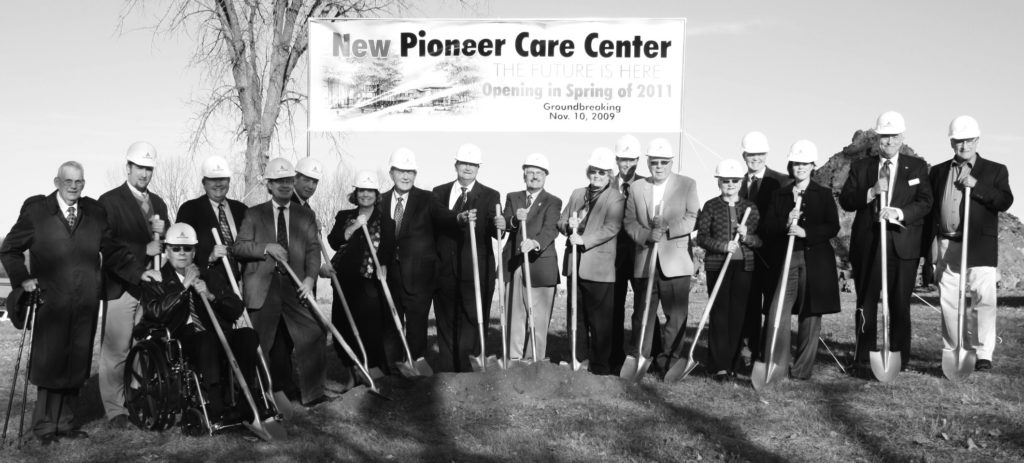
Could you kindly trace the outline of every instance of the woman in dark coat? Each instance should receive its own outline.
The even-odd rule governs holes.
[[[357,175],[355,189],[347,199],[358,208],[339,211],[335,219],[335,224],[328,236],[328,244],[337,251],[332,261],[368,357],[368,368],[378,367],[385,375],[391,372],[390,365],[403,359],[398,333],[392,320],[362,228],[363,223],[369,232],[381,265],[385,271],[394,258],[395,242],[395,223],[378,206],[380,196],[375,174],[368,172],[362,172]],[[358,344],[340,302],[340,298],[335,297],[332,309],[332,322],[339,330],[356,355],[360,355]],[[340,349],[336,349],[343,365],[351,369],[356,365]]]
[[[710,313],[708,371],[713,373],[713,378],[720,381],[735,373],[736,360],[740,357],[741,337],[745,321],[747,300],[750,293],[755,256],[752,249],[761,246],[760,237],[747,231],[757,229],[760,218],[757,206],[751,201],[739,197],[739,190],[747,169],[738,161],[729,159],[721,162],[715,171],[721,195],[706,202],[697,219],[695,243],[706,250],[704,263],[709,294],[720,278],[724,278]],[[731,261],[723,275],[722,270],[728,253],[732,251]],[[747,208],[751,211],[745,223],[740,223]],[[737,234],[741,235],[738,241],[733,241]]]
[[[775,192],[764,217],[766,238],[776,242],[776,247],[784,251],[789,236],[795,236],[784,301],[778,348],[789,349],[790,315],[798,315],[799,325],[795,360],[789,370],[791,379],[807,380],[812,376],[822,315],[840,312],[838,277],[834,250],[830,241],[840,230],[837,207],[831,190],[811,181],[817,157],[817,149],[810,141],[802,140],[794,144],[789,155],[788,171],[795,181]],[[773,319],[769,317],[766,323],[766,342],[770,342]],[[800,210],[794,210],[796,195],[803,195]],[[780,254],[772,268],[781,268],[785,256]],[[775,294],[772,305],[773,312],[778,303],[779,294]]]

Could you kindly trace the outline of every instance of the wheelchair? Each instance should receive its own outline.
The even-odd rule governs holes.
[[[140,325],[132,335],[135,341],[127,357],[124,375],[126,409],[131,423],[144,430],[163,431],[177,425],[183,434],[190,436],[212,435],[216,432],[241,425],[245,419],[252,419],[251,414],[242,413],[233,418],[217,421],[207,411],[208,400],[204,395],[200,376],[189,363],[183,352],[181,342],[173,337],[167,328],[149,327],[145,328]],[[276,408],[262,387],[252,387],[261,419],[278,415]],[[257,374],[260,385],[268,384],[269,374],[262,362],[257,362]],[[229,374],[232,391],[237,385],[234,376]]]

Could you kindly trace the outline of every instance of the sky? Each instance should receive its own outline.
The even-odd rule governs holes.
[[[712,171],[721,158],[740,158],[740,138],[751,129],[765,132],[770,140],[769,166],[782,170],[790,144],[799,139],[811,139],[825,158],[846,146],[857,129],[871,128],[877,115],[888,110],[900,111],[907,120],[906,142],[933,165],[952,157],[946,133],[950,120],[967,113],[981,122],[980,154],[1009,167],[1011,187],[1024,180],[1024,85],[1024,56],[1020,52],[1024,31],[1019,25],[1024,3],[1009,1],[967,2],[902,1],[824,2],[773,1],[713,2],[622,0],[555,1],[522,0],[461,3],[448,1],[416,1],[406,18],[687,18],[683,134],[636,134],[645,143],[655,136],[667,136],[680,152],[679,172],[697,180],[701,202],[717,194]],[[0,235],[10,230],[25,197],[52,192],[57,165],[72,158],[86,165],[87,196],[97,197],[112,186],[128,145],[137,140],[153,142],[161,156],[186,156],[189,122],[196,109],[192,102],[211,83],[203,70],[189,65],[195,40],[186,34],[154,36],[148,28],[157,9],[129,15],[122,30],[118,28],[122,3],[54,0],[46,2],[14,2],[0,19],[0,56],[6,68],[0,75],[0,153],[5,163],[0,172]],[[333,152],[325,140],[314,137],[311,152],[333,172],[340,164],[353,170],[382,168],[393,150],[404,145],[416,152],[420,166],[417,187],[428,188],[453,180],[452,158],[458,145],[470,141],[480,146],[485,160],[478,180],[505,193],[523,188],[519,167],[527,153],[544,152],[553,162],[547,190],[564,199],[584,182],[585,160],[596,146],[611,146],[621,134],[518,134],[445,132],[441,133],[342,133],[341,153]],[[220,141],[196,154],[196,164],[209,155],[239,149]],[[305,156],[304,142],[285,146],[286,157]],[[1009,211],[1024,216],[1024,201],[1018,201]]]

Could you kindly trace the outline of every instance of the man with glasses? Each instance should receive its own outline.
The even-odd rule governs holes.
[[[153,278],[153,273],[143,274],[145,265],[133,258],[127,246],[113,238],[105,210],[97,201],[82,195],[85,184],[83,166],[77,162],[67,161],[60,166],[54,179],[56,191],[46,196],[39,195],[28,198],[22,206],[18,219],[0,246],[0,260],[9,275],[13,291],[10,297],[16,300],[15,292],[42,291],[44,316],[35,316],[30,363],[27,367],[29,381],[37,387],[37,397],[32,418],[32,431],[44,447],[61,439],[78,439],[88,437],[74,418],[78,393],[89,377],[102,288],[100,266],[108,273],[118,275],[119,280],[136,286],[142,278]],[[25,251],[29,251],[30,265],[26,265]]]
[[[232,172],[226,159],[219,156],[211,156],[202,163],[202,183],[204,195],[188,201],[181,205],[176,215],[176,221],[190,225],[197,233],[196,253],[194,262],[201,269],[215,268],[222,269],[221,257],[228,256],[232,264],[236,280],[239,276],[238,262],[231,257],[230,251],[248,207],[242,202],[227,198],[230,188]],[[220,236],[221,245],[217,245],[211,232],[215,228]]]
[[[246,213],[232,249],[233,255],[244,265],[243,280],[243,294],[246,307],[252,311],[252,322],[268,361],[274,392],[282,392],[291,399],[297,398],[303,405],[311,406],[330,400],[325,394],[326,367],[325,334],[318,320],[303,303],[312,294],[321,261],[317,224],[313,212],[291,201],[295,180],[295,172],[290,162],[283,158],[274,158],[267,163],[264,176],[272,200],[252,207]],[[298,288],[277,261],[286,261],[301,281]]]
[[[973,307],[967,313],[965,331],[976,333],[976,337],[965,337],[965,341],[975,345],[977,355],[976,370],[987,371],[993,367],[992,358],[996,340],[996,283],[998,279],[998,214],[1007,210],[1013,204],[1013,196],[1008,183],[1008,171],[1004,165],[981,157],[977,150],[980,133],[979,123],[972,116],[959,116],[949,124],[949,139],[955,157],[932,168],[930,172],[930,186],[935,201],[926,230],[936,239],[935,273],[938,283],[943,319],[943,339],[945,349],[951,349],[957,345],[958,337],[956,332],[960,275],[964,266],[960,260],[962,246],[968,246],[966,289]],[[965,188],[970,188],[970,217],[964,218]],[[962,242],[966,227],[968,243]]]
[[[700,205],[694,179],[671,172],[675,156],[670,143],[665,138],[657,138],[648,143],[647,154],[651,176],[631,185],[629,199],[626,203],[624,227],[635,244],[634,280],[633,287],[639,289],[641,295],[634,306],[632,321],[634,355],[641,351],[649,357],[652,343],[652,329],[647,329],[643,340],[639,339],[644,309],[649,305],[647,327],[654,327],[659,301],[666,319],[661,331],[663,352],[656,358],[656,365],[664,372],[683,356],[684,338],[691,280],[694,270],[690,252],[690,235],[694,228]],[[658,243],[657,264],[650,269],[651,248]],[[650,300],[645,300],[648,278],[654,279]]]
[[[634,269],[635,245],[623,226],[620,230],[617,240],[615,264],[616,279],[614,290],[611,326],[612,331],[611,338],[612,349],[610,362],[613,372],[621,366],[625,358],[625,340],[624,331],[626,298]],[[617,173],[612,181],[624,200],[628,201],[630,188],[633,183],[645,179],[637,171],[638,162],[641,152],[641,143],[635,136],[626,134],[620,137],[616,142],[614,150]],[[660,344],[659,330],[655,330],[655,346]],[[634,298],[634,305],[637,288],[633,286]]]
[[[162,254],[162,237],[168,217],[167,207],[163,199],[147,189],[154,176],[156,149],[148,142],[136,142],[129,146],[127,153],[126,172],[127,178],[126,182],[100,196],[99,201],[104,207],[113,235],[130,249],[138,264],[144,267],[149,265],[151,259]],[[139,311],[138,288],[118,275],[109,272],[104,276],[106,308],[99,363],[99,387],[106,415],[112,427],[122,429],[128,425],[127,412],[124,405],[124,363],[131,346],[131,334],[135,324],[141,315]]]
[[[492,240],[498,236],[494,226],[495,208],[500,200],[499,192],[478,182],[476,178],[483,160],[479,146],[467,143],[458,148],[455,157],[456,180],[433,188],[433,193],[453,214],[459,214],[460,226],[438,230],[437,245],[440,259],[439,286],[433,297],[438,339],[440,371],[470,372],[472,367],[469,357],[480,351],[473,270],[473,258],[469,233],[476,234],[478,271],[481,287],[481,310],[486,330],[495,283],[496,272]],[[469,229],[468,222],[471,216],[475,221],[475,228]]]
[[[848,177],[838,198],[841,208],[856,213],[851,230],[850,259],[857,292],[855,374],[862,376],[870,376],[869,352],[877,349],[877,317],[882,285],[880,220],[886,221],[887,280],[890,321],[890,351],[901,353],[901,370],[905,370],[911,355],[910,297],[916,282],[916,268],[920,258],[922,227],[932,205],[932,193],[928,183],[928,166],[922,158],[901,154],[905,129],[904,117],[895,111],[887,111],[877,118],[875,130],[878,136],[878,155],[858,160],[851,164]]]

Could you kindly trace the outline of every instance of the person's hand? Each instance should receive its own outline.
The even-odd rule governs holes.
[[[659,215],[652,218],[652,228],[656,229],[661,227],[662,229],[664,220],[662,216]]]
[[[898,208],[890,207],[886,207],[881,210],[880,215],[880,220],[893,221],[899,221],[900,211]]]
[[[977,179],[971,175],[967,175],[967,176],[957,181],[956,183],[959,187],[964,188],[968,187],[973,189],[977,183]]]
[[[797,223],[801,217],[802,213],[799,209],[794,209],[789,213],[788,218],[788,223],[793,224]]]
[[[198,267],[191,263],[185,270],[185,274],[183,282],[183,285],[187,288],[194,284],[199,278],[200,274]]]
[[[214,298],[212,294],[209,290],[205,282],[201,279],[197,279],[193,282],[192,286],[197,293],[208,300],[213,300]]]
[[[569,217],[568,221],[568,225],[570,229],[574,229],[578,227],[580,223],[580,222],[579,218],[575,216],[575,213],[574,215]]]
[[[502,230],[502,231],[506,229],[506,222],[505,218],[501,215],[496,215],[494,219],[495,225],[495,226],[498,230]]]
[[[366,215],[357,215],[355,221],[358,226],[361,227],[366,225],[368,219]]]
[[[26,280],[22,282],[21,286],[25,292],[31,292],[35,291],[38,287],[38,279],[32,278]]]
[[[583,239],[580,235],[576,234],[571,234],[568,238],[568,239],[573,245],[580,246],[584,245],[584,243]]]
[[[740,245],[735,241],[729,241],[727,245],[727,249],[729,253],[735,253],[740,247]]]
[[[141,281],[146,282],[162,282],[162,276],[159,270],[154,269],[150,269],[145,271],[141,276]]]
[[[146,248],[146,252],[147,256],[154,256],[158,255],[162,253],[162,244],[159,240],[154,240],[147,243]]]
[[[661,241],[665,234],[665,229],[661,228],[654,228],[651,233],[650,242],[657,242]]]
[[[275,243],[271,243],[266,245],[265,253],[272,257],[271,258],[283,261],[287,261],[288,257],[287,250],[279,244]]]
[[[527,219],[529,210],[524,208],[520,208],[516,210],[516,216],[517,220],[521,221],[525,221]]]
[[[788,235],[794,236],[802,238],[806,237],[806,232],[804,228],[794,223],[790,225],[788,231]]]
[[[306,277],[299,286],[297,291],[299,298],[306,298],[312,295],[313,287],[313,281],[311,277]]]
[[[521,252],[526,253],[536,250],[540,249],[539,243],[535,240],[527,239],[522,242],[521,247]]]
[[[464,211],[458,214],[457,218],[460,223],[467,223],[476,221],[476,212],[475,208],[470,210]]]
[[[164,221],[157,216],[153,216],[150,220],[151,229],[152,233],[160,234],[162,235],[164,233],[166,224]]]
[[[746,236],[748,230],[746,225],[739,225],[737,228],[737,232],[740,236],[741,238]]]
[[[208,260],[211,262],[213,262],[217,260],[230,255],[229,247],[225,245],[214,245]]]
[[[322,263],[322,264],[319,270],[319,276],[323,278],[329,278],[336,273],[335,269],[328,263]]]
[[[883,178],[879,178],[875,185],[872,188],[872,196],[880,196],[883,192],[887,192],[889,187],[887,180]]]

